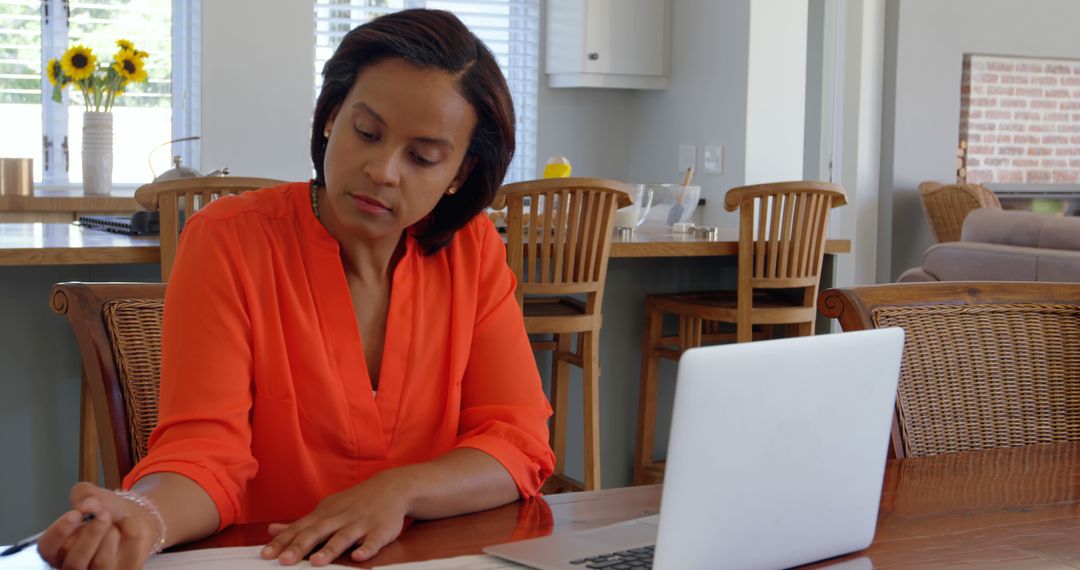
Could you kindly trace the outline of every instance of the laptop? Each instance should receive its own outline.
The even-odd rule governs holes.
[[[78,221],[81,226],[127,235],[157,235],[159,231],[159,212],[139,211],[129,216],[87,215],[79,216]]]
[[[486,547],[485,553],[538,569],[637,568],[679,569],[784,568],[860,550],[871,544],[875,530],[899,372],[904,335],[900,327],[688,349],[680,361],[660,514],[598,528]]]

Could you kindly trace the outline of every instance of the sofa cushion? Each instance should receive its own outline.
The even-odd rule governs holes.
[[[922,267],[912,267],[903,272],[897,280],[898,283],[913,282],[929,282],[938,281],[937,278],[925,272]]]
[[[961,236],[962,242],[975,242],[1019,246],[1038,247],[1040,232],[1048,216],[1028,212],[1014,211],[986,208],[982,208],[971,211],[964,220]]]
[[[1045,223],[1039,236],[1039,246],[1043,248],[1080,251],[1080,218],[1071,217],[1050,217]]]
[[[1080,217],[1060,217],[1029,212],[983,208],[972,211],[965,219],[962,232],[962,242],[976,242],[1075,251],[1080,251]]]
[[[1047,250],[1038,255],[1037,266],[1037,280],[1045,282],[1080,282],[1080,251]]]
[[[967,280],[986,281],[1037,281],[1037,249],[996,244],[959,242],[947,242],[931,246],[924,254],[923,271],[941,281]]]

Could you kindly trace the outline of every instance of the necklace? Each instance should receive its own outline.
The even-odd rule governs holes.
[[[312,209],[316,218],[320,220],[320,215],[319,211],[318,204],[317,192],[318,186],[312,183],[311,188],[311,201]]]

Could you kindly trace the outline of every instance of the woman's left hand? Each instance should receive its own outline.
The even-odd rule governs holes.
[[[295,564],[320,543],[326,544],[310,555],[309,562],[317,566],[329,564],[352,546],[360,544],[350,555],[353,560],[359,562],[373,557],[382,548],[397,538],[402,531],[410,500],[405,483],[387,470],[357,485],[322,500],[313,512],[289,524],[271,524],[268,530],[273,538],[261,552],[263,559],[278,559],[283,566]]]

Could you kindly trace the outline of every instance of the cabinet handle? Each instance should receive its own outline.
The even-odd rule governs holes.
[[[598,60],[600,55],[596,52],[592,52],[588,54],[588,59],[594,61]]]

